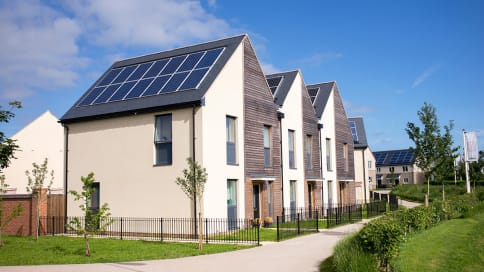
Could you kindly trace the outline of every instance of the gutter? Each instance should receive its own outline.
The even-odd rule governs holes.
[[[280,157],[281,177],[281,198],[282,204],[281,202],[282,210],[282,215],[284,216],[285,213],[284,212],[285,207],[284,204],[284,175],[283,158],[283,154],[282,135],[283,131],[282,130],[282,120],[284,117],[284,113],[279,111],[277,111],[277,117],[279,121],[280,133]]]

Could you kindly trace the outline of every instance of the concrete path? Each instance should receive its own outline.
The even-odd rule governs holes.
[[[82,272],[86,271],[95,272],[99,271],[106,272],[147,272],[151,271],[174,272],[186,271],[215,272],[229,271],[234,272],[256,271],[271,272],[291,272],[295,271],[302,272],[308,272],[319,271],[319,265],[323,260],[332,255],[333,249],[337,242],[346,235],[362,228],[369,221],[365,219],[361,222],[321,231],[321,232],[292,239],[277,243],[269,243],[262,246],[249,249],[217,254],[199,256],[175,259],[118,263],[85,264],[79,265],[51,265],[29,266],[0,266],[0,271],[11,272],[23,271],[48,272]]]

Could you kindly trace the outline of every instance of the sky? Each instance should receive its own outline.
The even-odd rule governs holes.
[[[15,111],[16,115],[8,124],[0,124],[0,130],[10,137],[48,109],[59,119],[111,65],[114,61],[246,33],[250,39],[265,73],[269,73],[300,69],[307,84],[331,81],[337,81],[348,117],[363,117],[370,147],[374,151],[408,148],[413,145],[404,130],[409,121],[421,126],[416,112],[427,102],[434,106],[441,126],[454,122],[453,132],[455,144],[462,146],[462,130],[475,131],[478,136],[479,149],[484,151],[484,0],[461,0],[339,1],[299,1],[289,4],[279,1],[229,1],[107,0],[51,1],[29,0],[18,1],[0,0],[0,106],[9,110],[8,101],[20,100],[24,108]]]

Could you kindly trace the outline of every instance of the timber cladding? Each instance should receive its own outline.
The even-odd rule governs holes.
[[[279,215],[281,204],[281,184],[280,177],[281,173],[280,134],[279,121],[277,117],[277,106],[273,101],[273,97],[269,88],[263,72],[260,66],[254,51],[248,39],[244,38],[244,142],[245,170],[246,182],[245,189],[246,214],[248,218],[254,217],[251,215],[252,207],[252,183],[257,178],[251,179],[252,177],[269,178],[274,178],[271,187],[272,188],[274,213]],[[263,137],[264,126],[270,126],[271,142],[271,160],[270,167],[264,167],[264,135]],[[261,206],[265,206],[265,191],[263,186],[261,192]]]
[[[354,147],[353,140],[347,117],[345,111],[344,106],[336,84],[333,88],[335,113],[335,128],[336,160],[337,176],[338,180],[354,180],[355,177],[354,172]],[[345,170],[345,160],[343,155],[344,151],[344,147],[345,143],[347,146],[348,166]]]
[[[306,160],[306,156],[304,156],[305,171],[305,175],[306,179],[310,178],[321,178],[320,153],[320,143],[318,125],[318,119],[316,115],[315,111],[308,93],[304,84],[300,87],[304,90],[302,93],[302,108],[303,128],[304,136],[310,135],[312,136],[311,167],[305,167],[308,163]],[[304,150],[306,150],[306,141],[304,141]]]

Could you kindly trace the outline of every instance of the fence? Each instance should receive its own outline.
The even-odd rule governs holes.
[[[105,220],[113,222],[103,231],[96,233],[93,237],[100,237],[120,239],[138,239],[158,241],[198,241],[198,231],[200,227],[203,232],[203,239],[205,243],[215,242],[220,243],[232,243],[255,244],[259,245],[259,225],[253,225],[252,220],[246,219],[223,219],[203,218],[201,224],[198,220],[191,218],[139,218],[113,217]],[[66,224],[70,222],[75,217],[48,216],[40,218],[44,235],[50,235],[62,234],[75,235],[79,235],[74,231],[66,228]],[[79,217],[82,226],[86,226],[86,218]],[[99,222],[98,226],[104,223]]]
[[[360,204],[356,204],[352,205],[341,205],[327,209],[326,217],[327,223],[328,228],[338,225],[357,222],[362,220],[363,214],[363,206]]]

